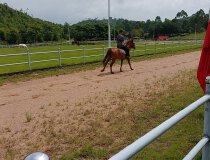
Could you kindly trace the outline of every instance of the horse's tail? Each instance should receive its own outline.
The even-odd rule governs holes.
[[[106,55],[103,60],[103,65],[105,63],[109,56],[111,56],[110,51],[111,53],[111,49],[109,48]]]

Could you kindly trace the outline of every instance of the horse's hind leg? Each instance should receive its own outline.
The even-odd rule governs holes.
[[[110,55],[105,62],[104,64],[104,68],[100,71],[103,72],[104,71],[110,59]]]
[[[112,61],[110,65],[110,68],[111,74],[114,74],[113,70],[112,72],[112,67],[115,62],[115,59],[112,59]]]
[[[121,73],[122,71],[123,60],[121,60],[121,64],[120,71]]]
[[[133,70],[132,66],[131,68],[130,58],[127,58],[127,60],[131,70]]]

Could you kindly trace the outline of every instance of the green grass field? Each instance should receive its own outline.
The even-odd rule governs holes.
[[[199,39],[200,40],[205,38],[205,34],[207,33],[204,32],[200,32],[202,33],[196,33],[196,34],[195,36],[195,33],[193,33],[182,36],[171,37],[170,40],[180,40],[178,39],[182,40],[186,39],[185,40],[187,39],[194,40],[196,36],[196,38],[197,39]]]
[[[30,70],[48,68],[60,66],[72,65],[79,64],[85,64],[91,62],[101,62],[103,58],[107,51],[107,47],[102,45],[92,45],[80,46],[64,45],[62,46],[47,46],[31,47],[29,48],[30,52],[30,57],[28,57],[27,50],[26,48],[0,48],[0,74],[3,74],[19,72]],[[193,42],[181,41],[179,42],[145,42],[136,42],[136,50],[131,50],[131,56],[134,57],[152,54],[157,54],[169,52],[175,52],[179,51],[199,48],[202,46],[202,42]],[[60,56],[61,60],[59,62],[59,48],[60,50]],[[29,68],[28,59],[30,59],[30,66]],[[16,63],[25,63],[21,64],[12,65]]]

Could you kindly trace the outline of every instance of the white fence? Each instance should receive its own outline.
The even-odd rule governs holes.
[[[30,49],[26,49],[26,53],[10,54],[2,54],[0,53],[0,69],[1,69],[1,67],[5,67],[23,65],[27,65],[24,70],[30,70],[34,69],[32,65],[38,63],[52,62],[56,62],[56,64],[52,67],[58,66],[69,65],[73,65],[72,61],[76,59],[76,64],[84,64],[92,62],[100,62],[103,58],[108,48],[104,46],[100,48],[93,48],[89,49],[84,47],[80,49],[70,50],[61,50],[60,47],[57,51],[37,52],[30,52]],[[203,42],[203,40],[198,40],[196,41],[177,41],[155,42],[150,42],[138,44],[136,46],[136,50],[131,51],[131,56],[134,57],[142,56],[167,52],[171,50],[182,50],[191,49],[196,47],[200,47]],[[6,63],[13,58],[18,60],[12,63]],[[75,55],[75,53],[78,53],[77,56],[72,56],[73,54]],[[17,70],[13,72],[18,72],[18,67]],[[37,58],[37,57],[42,57],[38,59]],[[1,74],[1,70],[0,71],[0,75]]]

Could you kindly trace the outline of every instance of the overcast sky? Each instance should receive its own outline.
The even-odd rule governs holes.
[[[93,19],[94,18],[102,19],[108,17],[107,12],[108,0],[0,0],[0,3],[7,3],[11,7],[19,10],[21,9],[34,17],[53,22],[63,24],[66,22],[73,24],[78,22],[89,18]],[[146,21],[148,19],[154,20],[156,16],[160,16],[163,21],[166,18],[171,19],[175,17],[177,12],[184,10],[190,15],[191,15],[200,9],[202,9],[207,13],[210,7],[210,0],[111,0],[111,17],[116,18],[122,18],[130,20]]]

